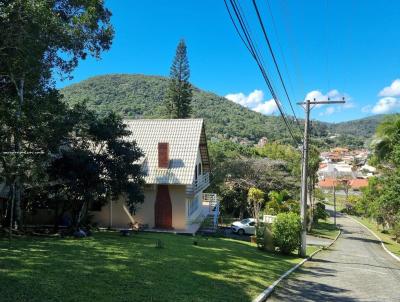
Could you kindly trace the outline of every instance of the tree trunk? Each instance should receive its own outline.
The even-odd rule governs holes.
[[[22,113],[22,109],[24,102],[24,77],[18,80],[13,77],[12,78],[17,91],[18,99],[18,104],[16,114],[16,126],[14,136],[14,150],[16,158],[16,171],[14,191],[15,201],[14,209],[15,211],[14,215],[14,219],[16,223],[16,229],[21,223],[21,194],[22,186],[20,176],[20,157],[21,149],[20,126],[20,122]]]

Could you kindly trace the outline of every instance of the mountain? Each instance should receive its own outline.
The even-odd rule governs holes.
[[[161,118],[165,116],[163,112],[164,107],[163,103],[168,85],[168,78],[162,77],[131,74],[112,74],[93,77],[79,83],[66,87],[61,90],[67,103],[72,104],[85,101],[88,107],[93,109],[100,113],[114,111],[126,118]],[[266,137],[271,140],[289,141],[289,135],[281,118],[277,116],[266,116],[248,109],[213,93],[207,92],[194,87],[193,94],[193,117],[200,117],[205,119],[208,138],[227,139],[256,143],[261,137]],[[372,135],[380,118],[379,116],[360,120],[335,124],[330,124],[316,121],[312,122],[312,134],[318,138],[320,145],[338,145],[338,141],[329,140],[329,135],[335,134],[346,137],[347,141],[359,144],[363,144],[364,139]]]
[[[330,124],[329,127],[330,132],[345,135],[352,135],[364,137],[369,138],[373,136],[375,132],[377,125],[388,115],[382,114],[376,115],[364,118],[345,122]]]

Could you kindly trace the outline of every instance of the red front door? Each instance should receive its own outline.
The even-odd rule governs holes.
[[[165,229],[172,229],[172,206],[169,192],[168,185],[157,185],[157,191],[155,205],[155,227]]]

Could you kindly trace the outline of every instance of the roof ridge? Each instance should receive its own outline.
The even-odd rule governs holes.
[[[127,121],[204,121],[204,119],[203,118],[199,118],[181,119],[133,119],[125,118],[122,120]]]

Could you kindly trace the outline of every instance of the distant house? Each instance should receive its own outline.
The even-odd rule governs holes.
[[[139,205],[138,209],[132,216],[127,210],[122,199],[119,201],[110,203],[97,212],[93,212],[94,220],[102,226],[121,228],[127,227],[129,223],[136,222],[158,230],[169,230],[192,233],[196,231],[204,217],[209,214],[210,210],[209,204],[203,203],[203,192],[209,185],[210,162],[203,120],[197,119],[151,120],[140,119],[126,121],[128,128],[132,133],[127,139],[136,141],[145,154],[141,161],[142,169],[145,175],[145,199],[143,204]],[[207,200],[211,199],[208,193]]]
[[[363,188],[368,186],[368,179],[352,179],[348,181],[348,184],[352,190],[357,191],[358,191]]]
[[[327,164],[323,164],[320,168],[317,173],[319,179],[330,178],[355,178],[356,174],[353,170],[352,166],[345,163],[329,163]]]
[[[336,179],[330,178],[326,178],[324,179],[319,181],[317,186],[322,189],[329,190],[333,189],[334,186],[338,186],[340,183],[340,181]]]

